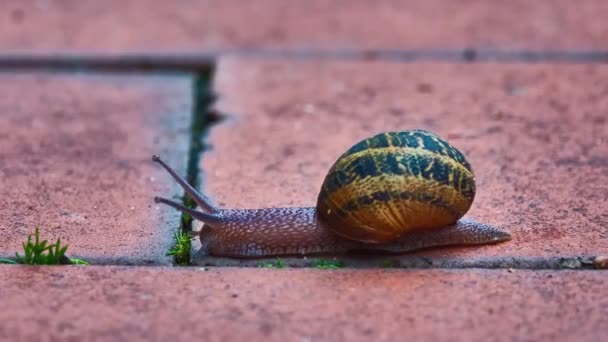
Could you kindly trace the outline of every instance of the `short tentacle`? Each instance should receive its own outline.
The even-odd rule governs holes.
[[[155,197],[154,199],[156,203],[163,203],[179,210],[185,212],[189,214],[193,217],[199,220],[209,224],[221,224],[221,217],[219,213],[207,213],[201,212],[188,208],[183,205],[168,199],[160,197]]]
[[[163,161],[162,161],[158,155],[153,155],[152,160],[158,163],[163,166],[180,185],[184,190],[197,204],[201,209],[207,212],[211,213],[215,213],[221,210],[210,203],[212,202],[204,195],[199,192],[190,185],[185,179],[181,177],[170,167]]]

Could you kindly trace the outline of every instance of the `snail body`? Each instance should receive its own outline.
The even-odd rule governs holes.
[[[476,189],[472,168],[461,152],[433,133],[420,130],[382,133],[360,141],[340,156],[330,169],[321,187],[316,207],[244,209],[223,209],[215,207],[204,195],[199,193],[155,155],[153,159],[161,164],[179,183],[203,211],[196,211],[164,198],[155,198],[155,202],[161,202],[188,213],[205,223],[201,232],[202,254],[233,257],[265,257],[285,255],[332,255],[358,251],[373,251],[387,253],[404,253],[425,248],[452,245],[469,245],[494,243],[510,239],[510,235],[492,226],[462,218],[472,205]]]

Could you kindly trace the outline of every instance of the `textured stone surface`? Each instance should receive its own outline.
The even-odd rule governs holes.
[[[168,340],[187,341],[203,338],[208,341],[227,340],[370,340],[404,340],[462,341],[481,340],[506,341],[601,341],[608,338],[608,300],[604,294],[608,272],[564,271],[438,271],[356,270],[325,271],[321,270],[223,269],[178,269],[102,267],[47,267],[0,266],[0,339],[38,341],[42,336],[50,340],[97,340],[122,341],[143,340],[164,341]]]
[[[600,65],[398,64],[380,63],[284,62],[267,62],[241,59],[224,59],[219,65],[216,86],[220,99],[216,106],[228,115],[227,119],[211,130],[209,141],[213,148],[202,158],[206,192],[223,207],[313,206],[326,171],[340,154],[357,141],[380,131],[418,128],[432,130],[446,138],[465,153],[476,173],[478,188],[476,199],[467,216],[502,227],[513,234],[513,240],[499,245],[425,251],[417,255],[435,258],[462,259],[552,258],[608,254],[608,216],[605,206],[608,196],[608,125],[605,114],[608,110],[608,90],[604,81],[608,75],[608,67]]]
[[[69,74],[5,74],[0,75],[0,199],[0,256],[11,256],[22,249],[21,244],[39,225],[42,237],[53,241],[59,238],[69,245],[69,254],[81,256],[93,262],[146,263],[169,263],[169,258],[164,256],[172,237],[172,229],[179,226],[179,213],[155,205],[152,200],[154,195],[174,196],[181,193],[165,172],[151,161],[151,154],[158,153],[167,158],[181,173],[185,173],[191,106],[190,78],[183,76],[100,76]]]
[[[378,48],[385,49],[491,47],[506,49],[514,48],[583,49],[606,47],[608,32],[608,4],[602,0],[575,2],[564,0],[515,1],[499,2],[478,0],[462,1],[408,1],[386,0],[370,2],[366,0],[344,1],[323,0],[305,1],[262,0],[252,1],[224,0],[200,1],[159,1],[152,5],[147,0],[121,1],[70,0],[66,1],[12,1],[4,1],[0,13],[0,44],[3,52],[87,52],[102,53],[163,51],[172,53],[237,48],[319,48],[337,50],[348,48]]]

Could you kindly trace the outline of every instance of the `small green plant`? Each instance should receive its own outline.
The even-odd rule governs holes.
[[[55,243],[48,245],[46,240],[40,241],[39,229],[38,226],[35,230],[34,238],[32,241],[32,235],[28,235],[27,241],[22,244],[24,252],[23,256],[15,252],[16,260],[4,259],[0,259],[0,263],[11,264],[40,265],[48,265],[71,264],[88,265],[89,263],[84,260],[75,258],[70,258],[65,255],[68,248],[68,245],[62,246],[59,238]]]
[[[188,265],[190,260],[191,241],[192,237],[187,233],[182,232],[179,228],[174,233],[174,245],[169,250],[166,255],[174,257],[176,264],[181,265]]]
[[[282,259],[278,258],[276,258],[276,260],[273,264],[273,262],[262,263],[259,267],[266,268],[282,268],[286,267],[285,263]]]
[[[343,267],[344,266],[342,261],[338,260],[333,260],[319,259],[312,262],[312,266],[319,269],[338,269]]]

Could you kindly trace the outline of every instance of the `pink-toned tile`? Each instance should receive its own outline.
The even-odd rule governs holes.
[[[0,76],[0,207],[0,255],[6,257],[22,250],[21,243],[39,226],[42,238],[54,241],[58,238],[69,245],[68,254],[80,256],[97,263],[167,263],[171,260],[164,255],[172,241],[172,230],[179,227],[180,215],[174,211],[154,204],[153,195],[173,196],[182,193],[165,172],[151,161],[152,154],[157,153],[170,160],[181,173],[185,173],[191,112],[191,81],[188,77],[117,75],[95,76],[91,75],[31,73],[27,74],[5,73]]]
[[[608,255],[608,216],[605,206],[608,195],[608,126],[604,113],[608,112],[607,89],[603,81],[608,75],[608,68],[602,65],[436,64],[346,63],[313,61],[301,62],[264,61],[231,58],[222,60],[219,65],[216,86],[220,99],[215,107],[228,114],[227,119],[212,129],[208,139],[213,148],[203,156],[202,168],[206,192],[222,207],[251,208],[273,206],[314,206],[321,183],[328,169],[338,156],[354,143],[377,132],[418,128],[431,130],[446,138],[466,154],[477,176],[477,195],[468,216],[503,228],[513,234],[513,240],[498,245],[430,250],[417,255],[455,260],[526,258],[551,258]]]
[[[196,1],[160,1],[153,4],[146,0],[120,1],[71,0],[63,1],[4,1],[0,13],[0,45],[3,52],[56,53],[80,52],[101,54],[132,52],[199,52],[238,48],[353,49],[401,49],[485,47],[507,49],[605,49],[607,45],[608,25],[605,19],[608,15],[608,4],[601,0],[574,2],[567,0],[541,0],[535,1],[517,0],[502,2],[478,0],[458,1],[431,0],[419,1],[384,0],[371,2],[366,0],[343,1],[323,0],[297,1],[267,0],[248,1],[228,0]]]
[[[152,267],[46,267],[0,266],[0,340],[38,341],[42,339],[69,341],[127,341],[140,340],[163,341],[187,341],[202,339],[207,341],[248,340],[282,341],[289,340],[321,341],[360,340],[388,341],[401,340],[464,341],[479,340],[516,341],[600,341],[608,339],[608,303],[605,294],[606,272],[571,271],[548,271],[432,270],[341,270],[337,271],[273,269],[167,269]]]

